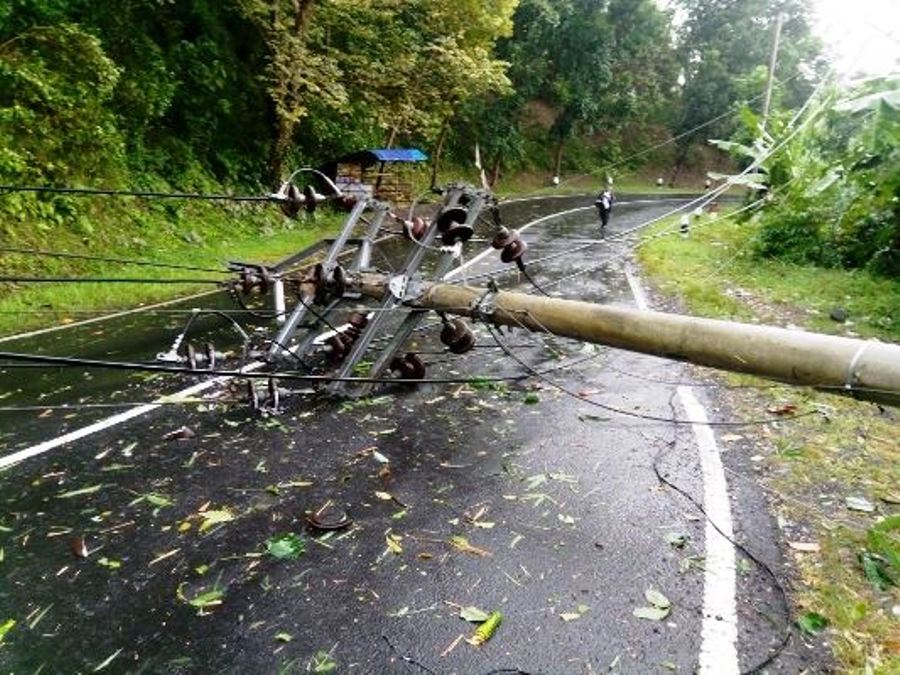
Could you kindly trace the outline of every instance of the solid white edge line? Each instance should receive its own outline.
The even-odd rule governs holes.
[[[154,402],[137,407],[104,419],[82,428],[15,452],[0,458],[0,471],[27,459],[47,452],[64,445],[100,432],[141,416],[157,409],[168,402],[200,393],[230,380],[232,376],[224,376],[199,383],[173,394],[157,398]],[[257,370],[265,364],[261,362],[253,362],[242,368],[241,372],[251,372]]]
[[[703,483],[703,505],[707,515],[705,531],[704,595],[698,673],[702,675],[739,675],[738,640],[738,623],[736,607],[736,588],[735,553],[733,543],[733,525],[727,483],[719,451],[705,410],[690,387],[680,385],[677,390],[678,397],[687,417],[698,422],[692,426],[699,453]],[[642,286],[630,267],[626,265],[625,276],[639,309],[649,310],[649,303]]]

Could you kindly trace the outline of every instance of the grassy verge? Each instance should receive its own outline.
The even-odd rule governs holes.
[[[754,439],[754,454],[763,458],[753,479],[769,492],[785,537],[785,550],[801,581],[795,597],[798,625],[814,632],[823,619],[828,622],[822,634],[807,635],[807,640],[828,640],[843,673],[900,673],[900,592],[895,584],[900,582],[900,456],[896,439],[898,411],[805,389],[784,387],[721,390],[730,407],[747,416],[758,417],[760,410],[789,403],[803,409],[818,407],[825,415],[804,418],[776,429],[763,429]],[[751,253],[752,226],[725,219],[706,226],[697,223],[689,238],[653,235],[672,230],[672,222],[662,223],[648,233],[638,255],[652,284],[695,314],[802,327],[825,332],[877,337],[892,341],[900,341],[900,282],[862,273],[803,267],[754,258]],[[828,317],[834,307],[846,309],[851,320],[841,325]],[[752,385],[760,382],[745,376],[722,376],[726,384]]]
[[[162,205],[140,205],[129,210],[117,203],[95,222],[101,223],[87,231],[66,227],[55,227],[49,231],[5,223],[13,246],[219,269],[229,260],[270,262],[297,251],[338,229],[346,214],[319,213],[314,221],[288,220],[274,207],[223,206],[206,204]],[[11,334],[32,328],[71,322],[96,312],[126,308],[186,295],[214,287],[200,283],[132,284],[123,283],[70,283],[66,284],[11,284],[0,296],[0,335]],[[31,276],[116,277],[162,279],[226,279],[226,274],[42,257],[24,254],[0,254],[2,274]],[[121,219],[119,227],[103,227],[115,221],[115,216]]]

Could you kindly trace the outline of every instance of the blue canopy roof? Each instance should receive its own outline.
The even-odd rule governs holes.
[[[429,160],[427,155],[419,149],[413,148],[408,149],[398,148],[392,148],[390,149],[370,149],[363,152],[372,154],[378,161],[389,162],[420,162]]]

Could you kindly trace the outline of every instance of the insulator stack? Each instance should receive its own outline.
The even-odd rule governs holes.
[[[463,354],[473,349],[476,341],[474,333],[468,325],[462,319],[455,318],[451,320],[446,320],[440,334],[440,340],[453,354]]]
[[[335,266],[330,274],[326,274],[325,270],[322,264],[317,264],[314,269],[310,282],[314,288],[314,298],[317,304],[324,305],[334,299],[338,299],[342,298],[346,290],[346,281],[343,269],[340,265]]]
[[[210,370],[214,370],[217,362],[217,355],[213,343],[209,342],[205,343],[202,353],[199,351],[194,344],[189,342],[186,348],[186,362],[191,370],[199,370],[203,369]]]
[[[438,229],[441,234],[441,240],[446,245],[451,246],[459,242],[466,242],[471,238],[474,233],[473,227],[466,222],[468,217],[468,209],[461,205],[455,205],[446,207],[441,211],[436,220]]]
[[[354,313],[348,320],[349,326],[344,329],[343,332],[336,333],[328,338],[325,343],[329,348],[329,359],[335,363],[340,363],[346,357],[353,345],[358,339],[368,323],[368,317],[360,313]]]
[[[526,243],[521,237],[517,230],[509,230],[505,228],[501,228],[492,240],[491,245],[494,249],[501,250],[501,259],[503,263],[519,262],[528,248]]]
[[[425,377],[426,369],[424,364],[418,356],[414,353],[407,353],[402,357],[398,356],[393,359],[390,365],[390,370],[398,375],[399,379],[414,380],[420,380]]]

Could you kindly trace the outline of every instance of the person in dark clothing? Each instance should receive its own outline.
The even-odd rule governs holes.
[[[597,208],[601,223],[601,232],[605,231],[605,229],[608,223],[614,201],[614,198],[611,189],[607,187],[604,191],[600,193],[595,201],[595,205]]]

